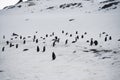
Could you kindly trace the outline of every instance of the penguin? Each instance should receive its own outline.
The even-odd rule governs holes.
[[[41,51],[40,50],[38,45],[37,48],[37,52]]]
[[[76,31],[76,34],[78,34],[78,31]]]
[[[85,41],[88,43],[89,43],[89,40]]]
[[[5,51],[5,47],[3,47],[2,50],[3,53]]]
[[[72,37],[72,34],[70,34],[70,37]]]
[[[54,48],[56,44],[56,41],[54,41],[52,45]]]
[[[9,41],[6,41],[7,46],[9,43]]]
[[[62,35],[64,32],[64,30],[62,30]]]
[[[36,35],[35,36],[34,34],[33,39],[36,39]]]
[[[35,42],[35,39],[33,39],[33,42]]]
[[[107,33],[106,36],[109,36]]]
[[[11,42],[9,46],[12,47],[12,43]]]
[[[52,36],[54,36],[54,32],[53,31]]]
[[[25,38],[27,37],[23,37],[23,40],[27,39]]]
[[[42,53],[43,52],[47,51],[46,50],[46,47],[44,45]]]
[[[87,35],[87,32],[85,32],[84,35]]]
[[[68,41],[68,39],[65,40],[65,45],[67,45]]]
[[[105,40],[106,43],[107,40],[107,35],[104,40]]]
[[[68,31],[67,33],[64,35],[68,35]]]
[[[11,42],[10,45],[10,47],[13,47],[14,46]]]
[[[3,39],[5,39],[5,35],[3,35]]]
[[[113,37],[109,36],[109,40],[112,40],[112,38]]]
[[[91,38],[90,45],[91,47],[93,44],[93,38]]]
[[[76,41],[72,41],[72,43],[76,43]]]
[[[16,40],[18,37],[15,37]]]
[[[20,36],[20,39],[22,39],[22,36]]]
[[[52,37],[52,35],[48,35],[51,37]]]
[[[23,49],[23,51],[28,51],[30,49]]]
[[[102,34],[105,34],[105,32],[102,32]]]
[[[83,34],[82,36],[81,34],[81,38],[84,38]]]
[[[96,39],[94,42],[95,46],[99,45],[98,44],[98,41]]]
[[[26,40],[25,41],[24,39],[23,44],[26,44]]]
[[[59,39],[57,38],[59,37],[55,36],[55,40]]]
[[[43,43],[45,44],[47,42],[44,41]]]
[[[36,39],[36,43],[38,43],[38,39]]]
[[[14,33],[13,32],[12,36],[18,36],[18,34]]]
[[[78,34],[76,38],[79,39],[79,38]]]
[[[119,41],[120,41],[120,39],[116,40]]]
[[[18,44],[16,44],[16,48],[18,48]]]
[[[28,36],[28,38],[31,38],[31,36]]]
[[[56,58],[56,56],[54,52],[52,52],[52,60],[55,60]]]
[[[45,40],[45,38],[42,39]]]
[[[48,37],[48,34],[46,34],[46,37]]]
[[[13,40],[13,38],[10,39]]]

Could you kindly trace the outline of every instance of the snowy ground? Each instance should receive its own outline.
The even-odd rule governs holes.
[[[78,9],[73,10],[73,12],[69,11],[70,10],[60,11],[58,9],[58,12],[53,10],[52,12],[47,11],[39,13],[26,13],[16,14],[15,9],[9,13],[1,13],[0,16],[0,80],[119,80],[120,78],[120,22],[119,13],[113,11],[106,13],[102,12],[102,13],[79,13]],[[53,41],[52,41],[55,37],[56,35],[59,39],[60,37],[60,42],[56,43],[55,47],[51,46],[53,45]],[[91,38],[98,41],[98,45],[94,45],[90,46],[90,42]],[[56,56],[56,60],[52,60],[52,52],[54,52]],[[6,41],[8,41],[14,45],[10,49],[10,44],[6,45]],[[38,39],[38,43],[34,42],[33,41],[34,34],[36,36],[35,40]],[[79,39],[74,43],[71,42],[74,41],[76,36],[79,36]],[[19,35],[16,37],[11,35],[15,33]],[[42,52],[44,45],[46,48],[45,52]],[[41,51],[37,52],[37,46],[39,46],[40,50]],[[20,36],[25,37],[25,39],[21,39],[20,40]],[[16,48],[16,44],[19,44],[18,48]],[[23,45],[24,40],[27,42]],[[112,39],[110,40],[109,38],[111,35]],[[105,41],[105,37],[107,37],[107,41]],[[23,51],[24,49],[28,49],[27,51]],[[69,41],[65,44],[66,40],[68,40]],[[64,30],[64,33],[62,33],[62,30]],[[48,37],[46,37],[46,34],[48,34]],[[72,34],[72,37],[70,37],[70,34]],[[81,38],[83,34],[84,38]],[[54,32],[54,35],[51,34]],[[76,31],[78,31],[77,35]],[[3,39],[4,37],[5,35],[5,39]],[[4,46],[4,50],[3,52],[3,48]],[[87,34],[84,33],[87,32]],[[65,34],[68,33],[67,35]]]

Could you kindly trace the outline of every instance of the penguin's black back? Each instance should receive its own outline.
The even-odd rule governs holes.
[[[56,56],[54,52],[52,52],[52,60],[55,60],[56,58]]]

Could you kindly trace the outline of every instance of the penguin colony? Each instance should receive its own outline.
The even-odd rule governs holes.
[[[35,35],[39,32],[35,31],[37,32],[32,36],[29,36],[25,37],[21,35],[19,35],[15,33],[12,34],[10,40],[6,40],[6,36],[4,34],[3,37],[4,42],[5,40],[5,45],[3,46],[2,47],[1,51],[4,52],[8,49],[6,48],[11,48],[13,47],[17,49],[19,49],[19,45],[20,46],[22,45],[20,44],[25,45],[28,43],[28,39],[30,39],[32,44],[36,44],[37,46],[36,45],[35,49],[37,53],[42,52],[40,53],[45,53],[47,49],[46,40],[49,39],[50,39],[50,43],[51,47],[55,48],[57,44],[62,43],[64,44],[62,45],[74,44],[81,40],[83,40],[88,34],[89,33],[85,32],[84,33],[80,35],[78,31],[74,32],[74,34],[72,34],[63,30],[59,33],[62,35],[66,38],[63,42],[63,39],[55,34],[55,32],[53,32],[50,34],[45,34],[45,36],[39,36]],[[90,39],[84,40],[89,46],[100,46],[99,41],[91,37]],[[105,32],[100,33],[98,36],[100,37],[98,38],[103,38],[103,41],[106,42],[112,40],[112,36],[109,35]],[[51,54],[51,59],[54,60],[56,59],[56,54],[58,54],[53,51]],[[28,51],[31,49],[25,48],[24,47],[23,51]],[[15,40],[18,40],[22,42],[23,43],[18,43],[16,42],[14,43]],[[70,39],[69,41],[69,38],[73,38],[72,42]],[[44,44],[43,45],[41,48],[40,44]]]

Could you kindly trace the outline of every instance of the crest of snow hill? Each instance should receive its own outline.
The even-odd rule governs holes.
[[[25,1],[23,2],[22,0],[18,0],[20,1],[14,5],[8,6],[3,9],[4,11],[16,9],[15,10],[21,11],[19,10],[24,10],[24,13],[26,10],[26,12],[30,11],[31,13],[38,12],[51,11],[55,10],[53,11],[60,10],[72,10],[77,9],[81,11],[87,12],[91,13],[89,12],[103,11],[107,11],[114,10],[119,8],[120,10],[120,1],[118,0],[31,0]]]

